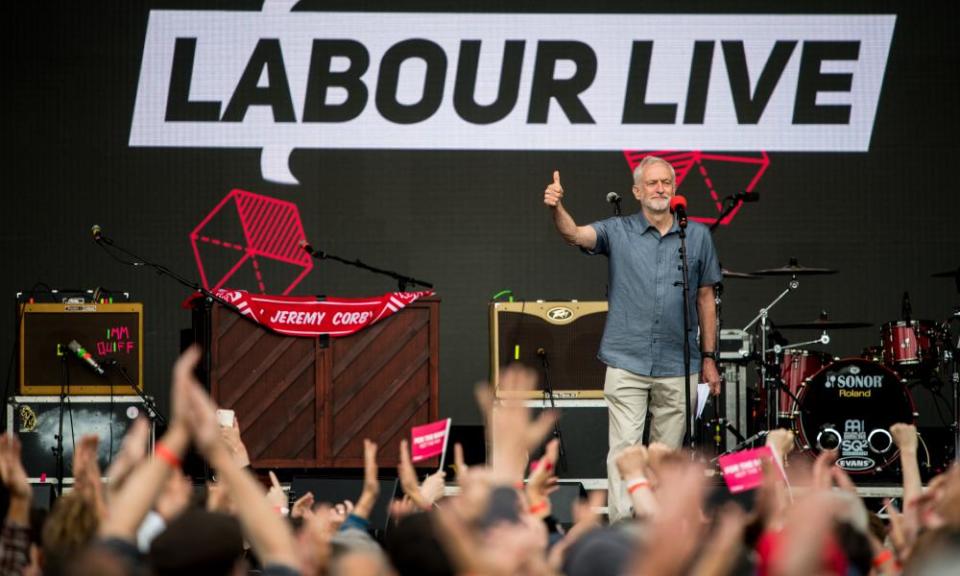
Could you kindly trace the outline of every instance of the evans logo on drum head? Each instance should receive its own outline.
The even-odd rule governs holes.
[[[873,459],[866,457],[845,457],[837,460],[836,465],[846,471],[865,471],[870,470],[876,467],[876,463]]]

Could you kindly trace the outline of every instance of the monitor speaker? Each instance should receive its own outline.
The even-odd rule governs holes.
[[[555,398],[602,398],[605,372],[606,367],[597,357],[607,313],[607,302],[549,301],[529,302],[495,302],[490,305],[491,380],[500,398],[517,395],[500,389],[498,375],[499,369],[515,361],[532,368],[539,373],[538,390],[518,396],[530,398],[543,398],[549,386]]]

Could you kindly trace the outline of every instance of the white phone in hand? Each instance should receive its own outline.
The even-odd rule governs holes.
[[[228,409],[218,409],[216,412],[219,425],[222,427],[228,428],[232,427],[235,416],[234,410]]]

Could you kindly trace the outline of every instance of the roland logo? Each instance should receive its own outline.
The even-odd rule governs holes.
[[[573,317],[573,311],[566,307],[555,307],[548,310],[547,313],[548,318],[554,321],[564,321],[569,319]]]
[[[857,456],[851,456],[838,459],[835,464],[844,470],[851,471],[863,471],[872,469],[876,466],[876,462],[872,458]]]

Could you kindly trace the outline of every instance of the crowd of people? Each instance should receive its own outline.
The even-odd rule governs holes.
[[[22,464],[19,440],[9,433],[0,438],[0,477],[9,499],[0,542],[0,575],[260,574],[275,575],[551,575],[694,574],[701,575],[916,574],[960,574],[960,467],[955,465],[923,487],[917,460],[916,428],[902,423],[890,429],[900,454],[903,483],[902,511],[888,501],[883,519],[861,501],[851,480],[826,451],[813,462],[789,456],[795,441],[788,430],[773,430],[766,439],[776,460],[766,463],[763,484],[748,498],[716,498],[724,491],[695,457],[659,444],[628,447],[615,460],[630,500],[632,515],[611,524],[603,520],[601,492],[573,505],[573,525],[566,530],[555,520],[549,496],[556,487],[557,440],[548,441],[541,459],[531,462],[530,453],[543,445],[558,415],[547,410],[534,418],[522,402],[499,401],[495,409],[490,387],[478,386],[476,395],[485,418],[490,450],[487,465],[465,465],[460,447],[455,447],[456,490],[449,490],[443,470],[419,480],[405,442],[401,442],[398,474],[404,497],[391,503],[391,524],[380,539],[372,537],[369,520],[380,490],[376,443],[364,441],[364,487],[355,502],[324,502],[324,494],[303,494],[292,504],[272,473],[269,489],[254,475],[237,426],[221,427],[214,403],[193,375],[200,352],[193,347],[176,362],[172,376],[170,426],[147,455],[149,429],[144,421],[135,422],[105,474],[97,466],[98,438],[88,435],[77,442],[73,459],[74,486],[45,514],[31,509],[32,489]],[[182,460],[191,444],[207,462],[216,478],[199,491],[182,471]],[[532,390],[536,375],[522,368],[507,368],[500,377],[501,389]]]

